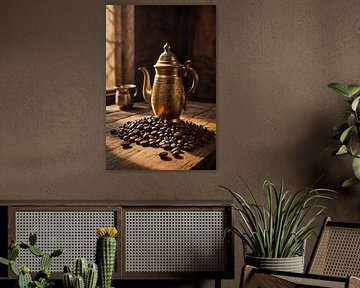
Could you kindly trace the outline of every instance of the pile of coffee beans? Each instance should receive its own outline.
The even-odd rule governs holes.
[[[181,120],[177,122],[165,121],[167,120],[152,116],[133,121],[129,121],[120,126],[118,129],[112,129],[110,134],[117,135],[122,140],[121,145],[124,149],[132,148],[133,143],[145,147],[149,146],[154,147],[158,147],[170,152],[175,158],[181,158],[182,151],[192,151],[211,141],[215,137],[215,133],[202,126],[189,121],[185,121]],[[164,160],[169,159],[166,152],[160,152],[159,157]]]

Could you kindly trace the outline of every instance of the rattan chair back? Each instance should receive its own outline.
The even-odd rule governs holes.
[[[345,223],[339,222],[334,222],[329,218],[327,218],[323,225],[321,233],[308,266],[307,273],[320,275],[337,276],[353,276],[360,277],[360,224]]]

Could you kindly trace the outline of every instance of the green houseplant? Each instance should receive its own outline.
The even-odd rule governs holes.
[[[243,242],[244,247],[248,247],[251,253],[245,255],[245,263],[253,266],[275,270],[284,270],[294,272],[303,272],[304,262],[304,246],[305,242],[314,232],[316,219],[324,213],[326,207],[318,203],[318,200],[327,199],[331,199],[334,191],[327,189],[316,189],[311,187],[302,189],[294,193],[285,190],[282,182],[280,189],[268,180],[264,181],[264,186],[267,196],[267,201],[266,205],[261,205],[257,200],[248,185],[242,180],[246,191],[252,201],[247,201],[238,193],[224,186],[219,186],[224,190],[230,193],[235,198],[234,210],[240,215],[239,227],[234,226],[226,228],[225,235],[231,232],[240,237]]]
[[[345,97],[347,102],[350,104],[350,109],[346,112],[347,116],[346,121],[334,127],[337,134],[336,136],[339,140],[339,144],[335,151],[334,150],[334,155],[340,156],[341,155],[350,155],[352,158],[352,166],[354,174],[354,177],[352,177],[343,182],[342,186],[345,187],[360,183],[360,109],[359,105],[360,97],[360,85],[346,85],[339,83],[332,83],[327,86],[339,94]]]

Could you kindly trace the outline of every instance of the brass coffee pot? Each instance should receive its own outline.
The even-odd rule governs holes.
[[[142,67],[138,68],[143,72],[144,77],[143,88],[143,96],[146,102],[150,104],[155,115],[156,116],[168,120],[175,121],[179,120],[183,108],[185,111],[188,98],[190,94],[194,93],[199,79],[198,74],[194,69],[190,67],[191,61],[189,60],[183,65],[179,62],[177,58],[170,50],[170,45],[166,42],[164,46],[164,52],[159,57],[158,61],[154,66],[156,73],[154,79],[153,87],[151,87],[151,82],[149,73],[147,67]],[[183,78],[188,76],[190,73],[192,77],[192,84],[190,89],[185,93],[184,91]]]

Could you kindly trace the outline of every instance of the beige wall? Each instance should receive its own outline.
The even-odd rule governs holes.
[[[360,14],[359,0],[347,1],[311,0],[303,1],[244,1],[239,0],[205,1],[176,1],[191,4],[217,4],[217,29],[218,171],[166,172],[105,171],[104,109],[105,73],[105,1],[64,1],[22,1],[0,0],[0,170],[0,196],[1,200],[14,199],[151,199],[180,200],[222,199],[228,196],[207,188],[216,183],[236,187],[240,185],[236,175],[242,175],[257,192],[258,196],[264,198],[261,186],[265,178],[279,183],[283,178],[289,188],[294,189],[309,184],[321,174],[326,173],[321,185],[336,189],[352,170],[346,158],[333,158],[325,149],[331,142],[332,126],[339,121],[346,106],[342,98],[329,90],[326,85],[331,82],[360,82],[360,22],[356,20]],[[347,191],[341,191],[329,212],[335,219],[360,222],[360,196],[359,186]],[[170,1],[135,1],[115,1],[111,3],[159,4],[174,3]],[[236,281],[227,281],[225,287],[237,287],[238,275]],[[235,269],[240,270],[240,259]]]

